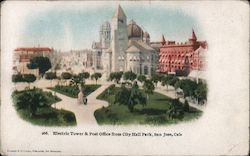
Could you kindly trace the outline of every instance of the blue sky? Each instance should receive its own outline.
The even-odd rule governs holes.
[[[22,27],[22,34],[20,38],[21,44],[24,46],[38,46],[36,45],[52,47],[62,50],[91,48],[91,43],[99,38],[99,28],[102,23],[106,21],[111,22],[112,17],[118,5],[114,3],[103,5],[83,5],[61,6],[59,7],[55,5],[52,7],[42,10],[33,11],[25,17]],[[132,19],[145,30],[148,31],[151,37],[151,41],[158,41],[161,39],[161,35],[164,34],[166,39],[182,42],[186,41],[191,35],[192,28],[194,28],[198,38],[203,39],[203,34],[198,22],[194,17],[189,15],[179,8],[168,7],[151,4],[143,5],[138,5],[138,3],[132,4],[121,4],[121,5],[129,21]]]

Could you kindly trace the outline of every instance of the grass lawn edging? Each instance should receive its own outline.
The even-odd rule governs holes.
[[[109,87],[103,92],[97,96],[97,99],[107,101],[110,105],[107,107],[103,107],[95,111],[94,115],[99,125],[128,125],[132,124],[151,125],[164,125],[175,124],[180,122],[193,120],[198,118],[202,115],[202,111],[199,110],[193,107],[189,106],[189,111],[184,113],[182,118],[170,118],[166,112],[169,110],[171,103],[173,99],[166,96],[157,92],[152,95],[150,95],[146,106],[136,105],[134,112],[130,112],[127,107],[128,106],[117,104],[113,104],[115,95],[111,94],[118,91],[119,87],[115,87],[111,92]]]
[[[41,90],[36,88],[36,89],[25,90],[21,91],[14,91],[12,94],[13,103],[19,117],[26,121],[31,123],[35,125],[44,126],[75,126],[76,124],[76,119],[74,113],[72,112],[61,109],[60,110],[55,108],[51,107],[51,105],[60,101],[62,100],[56,96],[52,95],[52,93],[50,92],[41,91],[41,93],[48,99],[47,104],[50,106],[42,108],[38,108],[35,115],[31,116],[30,115],[30,110],[26,108],[19,109],[16,105],[16,101],[17,102],[19,97],[22,96],[23,93],[28,92],[32,92],[36,90]]]
[[[56,87],[48,88],[48,89],[52,90],[61,94],[65,95],[69,97],[76,98],[78,97],[79,90],[78,86],[54,86]],[[84,85],[85,89],[84,90],[84,95],[87,96],[93,92],[101,86],[102,85],[89,84],[88,85]]]

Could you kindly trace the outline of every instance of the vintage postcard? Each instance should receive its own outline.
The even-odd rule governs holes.
[[[247,155],[249,151],[249,3],[232,1],[210,2],[186,1],[38,1],[6,1],[1,4],[1,155],[8,155]]]

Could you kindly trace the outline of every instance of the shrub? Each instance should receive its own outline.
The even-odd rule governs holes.
[[[56,73],[54,72],[49,72],[45,73],[45,79],[52,80],[52,79],[56,79]]]
[[[146,80],[146,76],[144,75],[138,75],[137,80],[141,82],[141,83],[145,81]]]
[[[123,72],[112,72],[111,74],[110,72],[109,79],[110,80],[112,81],[115,80],[117,84],[118,84],[123,74]]]
[[[46,97],[42,91],[37,89],[32,89],[34,90],[30,90],[22,92],[16,96],[16,101],[15,106],[16,104],[17,109],[28,109],[30,113],[30,116],[36,115],[35,114],[38,108],[47,107],[48,107],[48,101]]]
[[[69,79],[72,77],[72,74],[68,72],[63,72],[61,75],[62,79],[68,80]]]
[[[75,115],[71,113],[66,113],[63,117],[66,122],[72,122],[76,120],[75,117]]]
[[[81,72],[83,73],[79,73],[78,76],[84,78],[84,79],[88,79],[90,76],[91,75],[87,72]]]
[[[12,82],[16,83],[17,82],[23,82],[26,80],[24,80],[22,75],[20,74],[18,74],[14,75],[16,74],[12,75]]]
[[[25,81],[26,82],[30,83],[35,81],[36,79],[35,75],[33,74],[25,74],[24,73],[23,78]]]

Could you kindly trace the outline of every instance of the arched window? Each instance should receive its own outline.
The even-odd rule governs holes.
[[[148,67],[146,66],[144,66],[144,74],[147,75],[148,75]]]

